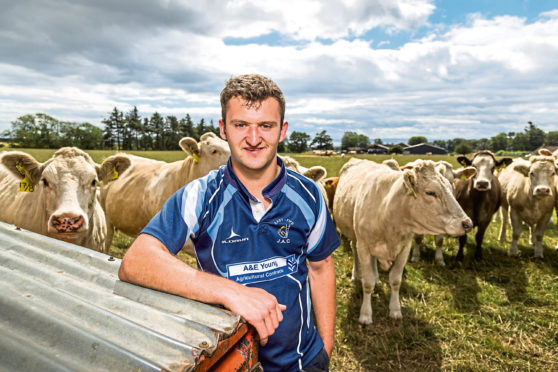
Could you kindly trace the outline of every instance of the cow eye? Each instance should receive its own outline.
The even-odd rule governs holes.
[[[212,152],[212,154],[214,154],[218,153],[218,150],[216,149],[215,148]]]
[[[41,181],[42,182],[44,187],[48,187],[49,185],[48,180],[47,182],[46,178],[42,178]]]
[[[96,187],[96,185],[97,181],[94,179],[91,183],[91,187],[94,187],[92,188]]]
[[[432,191],[426,191],[426,195],[433,197],[434,197],[438,196],[436,194],[436,192]]]

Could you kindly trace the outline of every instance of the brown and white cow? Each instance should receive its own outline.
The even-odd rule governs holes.
[[[453,186],[456,179],[466,180],[472,177],[476,174],[476,169],[473,167],[465,167],[454,170],[452,164],[446,161],[438,161],[436,164],[436,168],[444,178],[445,177]],[[445,266],[442,248],[445,234],[440,234],[434,236],[436,249],[435,256],[435,262],[441,266]],[[414,239],[414,246],[411,259],[411,262],[418,262],[420,259],[420,250],[424,235],[416,235]],[[454,190],[453,188],[455,196],[455,187]],[[404,168],[409,166],[409,164],[406,166]]]
[[[324,186],[326,192],[327,198],[328,207],[331,213],[333,210],[333,203],[334,197],[338,183],[339,177],[328,177],[330,178],[325,178],[322,182]]]
[[[104,248],[104,241],[106,234],[105,216],[97,197],[97,186],[100,181],[104,182],[112,178],[115,170],[122,173],[130,164],[129,158],[118,155],[110,156],[100,166],[94,163],[88,154],[75,147],[60,148],[47,162],[40,163],[29,154],[16,151],[3,153],[0,158],[0,220],[34,232],[103,252],[108,253]],[[35,191],[30,192],[20,191],[20,182],[24,189]]]
[[[502,194],[503,198],[501,210],[502,222],[499,239],[505,241],[507,222],[511,218],[512,230],[512,240],[509,252],[509,256],[518,256],[517,242],[522,230],[522,221],[530,227],[532,242],[535,246],[534,257],[543,258],[543,251],[542,242],[544,231],[556,205],[556,176],[558,169],[553,156],[532,156],[529,161],[518,159],[514,160],[511,167],[502,171],[499,177],[502,187]]]
[[[435,168],[435,163],[431,161],[416,161],[412,168],[401,171],[368,160],[352,159],[341,168],[337,189],[334,198],[333,215],[339,231],[351,241],[351,248],[356,249],[353,275],[357,276],[359,261],[361,270],[363,293],[363,301],[360,312],[359,323],[372,324],[371,294],[378,279],[378,275],[375,263],[377,259],[385,270],[390,269],[389,277],[391,290],[390,307],[390,317],[397,319],[402,318],[399,294],[403,270],[410,252],[413,234],[438,234],[463,235],[472,228],[472,222],[465,214],[454,197],[451,185]]]
[[[466,180],[455,180],[455,194],[457,200],[465,212],[472,220],[477,229],[475,237],[476,245],[475,256],[476,261],[482,259],[482,244],[486,230],[494,214],[500,206],[501,202],[501,188],[498,179],[495,175],[496,170],[507,166],[513,162],[511,158],[496,159],[493,153],[487,150],[483,150],[475,153],[471,159],[464,156],[457,157],[458,162],[464,166],[473,166],[476,170],[476,175]],[[467,239],[467,235],[464,235],[459,238],[459,249],[456,258],[458,261],[462,261],[464,256],[463,252]]]
[[[101,189],[101,199],[107,222],[107,236],[106,243],[110,248],[115,228],[130,236],[134,236],[138,234],[161,208],[166,200],[181,187],[195,179],[204,176],[211,171],[226,163],[230,155],[230,150],[227,142],[218,137],[213,133],[209,132],[202,135],[199,144],[194,138],[184,137],[178,143],[184,152],[190,154],[183,160],[170,163],[131,155],[126,155],[131,159],[132,166],[116,180],[103,185]]]

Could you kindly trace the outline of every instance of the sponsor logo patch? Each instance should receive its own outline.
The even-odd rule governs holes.
[[[273,280],[293,273],[298,270],[298,264],[294,254],[284,257],[276,257],[254,262],[247,262],[227,265],[227,270],[228,278],[242,284]]]

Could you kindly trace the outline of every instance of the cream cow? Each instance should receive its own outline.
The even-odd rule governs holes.
[[[549,156],[532,156],[529,161],[518,159],[514,160],[511,166],[505,169],[500,173],[499,178],[502,188],[502,194],[501,217],[502,221],[499,238],[501,242],[505,241],[507,224],[510,218],[512,227],[512,238],[509,255],[518,256],[518,249],[517,242],[522,231],[522,222],[526,223],[531,231],[531,239],[535,246],[534,257],[543,258],[543,251],[542,242],[544,231],[556,205],[556,176],[558,168],[553,157]]]
[[[476,168],[472,167],[464,167],[454,170],[452,164],[446,161],[438,161],[436,164],[436,168],[440,174],[448,180],[452,186],[454,184],[454,180],[458,179],[465,180],[473,177],[476,173]],[[445,266],[442,248],[445,234],[441,234],[434,237],[436,249],[435,256],[435,262],[441,266]],[[414,239],[414,246],[411,259],[411,262],[418,262],[420,259],[420,250],[424,235],[416,235]],[[409,163],[403,169],[407,168],[413,163]],[[455,188],[453,188],[454,194],[455,196]]]
[[[119,155],[110,156],[100,166],[94,163],[88,154],[75,147],[65,147],[56,151],[52,158],[43,163],[39,163],[29,154],[16,151],[3,153],[0,158],[0,220],[37,233],[106,253],[109,251],[104,249],[104,241],[106,234],[105,216],[97,197],[97,186],[100,181],[105,182],[112,178],[115,170],[122,173],[129,165],[129,159]]]
[[[179,143],[180,147],[189,155],[184,160],[170,163],[129,155],[132,165],[128,170],[114,181],[102,186],[101,193],[101,199],[107,222],[107,235],[106,244],[110,248],[115,228],[128,235],[136,236],[151,219],[161,208],[166,200],[181,187],[193,180],[206,175],[210,171],[226,163],[230,155],[230,150],[228,144],[213,133],[209,132],[202,135],[199,143],[189,137],[182,138]]]
[[[363,300],[360,312],[359,322],[363,324],[372,324],[371,294],[378,279],[375,258],[379,261],[384,269],[390,269],[389,276],[391,295],[389,307],[391,317],[395,319],[402,318],[399,294],[403,270],[410,252],[413,234],[447,234],[455,236],[464,234],[472,228],[472,221],[465,214],[455,199],[451,185],[435,168],[435,163],[431,161],[416,161],[412,168],[401,171],[368,160],[352,159],[341,168],[333,209],[334,219],[341,233],[351,241],[351,247],[356,250],[353,275],[357,277],[359,261],[362,275]]]

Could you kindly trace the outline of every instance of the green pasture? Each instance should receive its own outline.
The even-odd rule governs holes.
[[[350,282],[352,257],[348,243],[343,240],[342,245],[334,254],[337,278],[337,298],[336,345],[331,363],[332,371],[558,371],[558,253],[554,248],[558,242],[556,214],[546,230],[544,241],[544,259],[533,259],[533,249],[528,242],[528,230],[524,231],[519,242],[520,258],[507,257],[508,243],[498,242],[499,217],[490,225],[484,240],[483,261],[477,262],[472,259],[474,248],[473,234],[470,233],[464,261],[461,265],[454,260],[458,247],[456,238],[447,238],[444,247],[446,266],[441,268],[434,263],[434,245],[432,237],[425,238],[421,263],[407,263],[400,294],[404,320],[396,321],[390,320],[388,307],[390,291],[387,272],[380,272],[380,283],[376,287],[372,300],[374,325],[367,327],[359,326],[358,318],[362,297],[361,284]],[[341,167],[350,157],[319,157],[308,154],[291,155],[304,166],[323,165],[331,176],[335,176]],[[111,251],[112,256],[121,257],[133,239],[117,232]],[[139,155],[169,161],[184,159],[184,152],[168,152],[136,153]],[[46,160],[54,150],[25,150],[41,161]],[[115,152],[88,151],[97,163]],[[455,156],[429,156],[423,158],[448,161],[457,167]],[[380,162],[393,156],[364,155],[358,156]],[[395,155],[400,164],[415,160],[417,156]],[[182,260],[194,265],[195,260],[185,255],[179,255]]]

